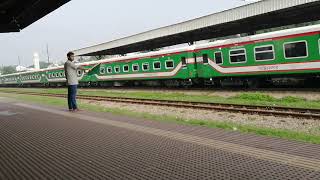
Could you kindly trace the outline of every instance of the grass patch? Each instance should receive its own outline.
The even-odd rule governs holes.
[[[293,103],[306,102],[306,99],[305,99],[301,97],[298,97],[289,96],[285,97],[280,99],[280,100],[287,103]]]
[[[277,99],[269,95],[260,93],[244,93],[228,98],[231,99],[236,99],[252,101],[257,101],[264,102],[262,101],[271,102],[276,101]]]
[[[160,116],[147,113],[136,112],[122,109],[118,108],[108,108],[96,105],[93,105],[85,103],[79,103],[82,109],[95,112],[106,112],[118,115],[123,115],[131,117],[148,119],[166,122],[188,125],[200,126],[212,128],[217,128],[226,130],[231,131],[236,130],[240,132],[247,133],[253,133],[258,135],[274,137],[311,143],[316,144],[320,144],[320,136],[292,131],[267,128],[263,128],[226,122],[222,122],[208,121],[192,119],[184,119],[180,117],[177,117],[165,115]],[[2,94],[0,92],[0,96],[14,98],[20,100],[36,103],[44,104],[49,105],[60,107],[66,107],[66,103],[65,99],[48,97],[32,96],[24,95]]]

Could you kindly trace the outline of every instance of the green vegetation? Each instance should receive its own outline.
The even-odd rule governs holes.
[[[0,68],[0,74],[4,75],[9,74],[16,73],[17,71],[16,70],[16,66],[3,66],[1,67]]]
[[[181,124],[188,125],[204,126],[204,127],[225,129],[231,131],[236,130],[240,132],[247,133],[254,133],[258,135],[277,137],[286,139],[299,141],[317,144],[320,144],[320,136],[297,132],[287,130],[283,130],[266,128],[261,128],[257,127],[226,122],[222,122],[208,121],[192,119],[184,119],[180,117],[166,116],[159,116],[147,113],[142,113],[125,110],[118,108],[108,108],[96,105],[93,105],[84,103],[80,103],[81,108],[89,111],[100,112],[106,112],[121,115],[152,120],[156,120],[161,121]],[[46,104],[47,105],[57,106],[62,107],[67,105],[64,99],[58,98],[45,97],[46,101],[43,101],[44,97],[24,95],[8,94],[1,93],[0,96],[7,97],[16,98],[16,99],[30,102]]]
[[[80,95],[90,95],[99,96],[116,97],[137,98],[146,99],[167,100],[188,101],[201,102],[218,103],[222,103],[248,105],[274,106],[294,107],[301,108],[309,108],[320,109],[320,100],[307,100],[303,98],[299,97],[288,96],[283,98],[276,98],[266,94],[258,92],[242,93],[238,95],[231,97],[213,96],[209,93],[195,94],[192,95],[183,93],[170,92],[148,91],[147,90],[141,91],[130,91],[108,90],[100,90],[80,89],[79,92]],[[8,88],[4,88],[0,90],[1,91],[12,91],[35,92],[47,93],[60,94],[66,94],[68,90],[64,89],[20,89]]]

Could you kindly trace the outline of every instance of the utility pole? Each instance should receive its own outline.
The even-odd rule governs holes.
[[[49,65],[50,62],[49,51],[48,42],[46,45],[47,55],[47,59]]]
[[[18,65],[21,66],[21,63],[20,56],[18,56]]]

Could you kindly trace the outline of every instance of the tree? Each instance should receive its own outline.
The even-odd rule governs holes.
[[[48,67],[48,66],[52,64],[53,63],[43,62],[45,61],[41,61],[39,62],[40,66],[40,69],[44,69]]]
[[[16,73],[17,72],[15,66],[4,66],[0,68],[0,71],[2,75]]]

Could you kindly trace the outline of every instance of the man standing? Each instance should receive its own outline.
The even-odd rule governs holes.
[[[77,66],[74,62],[74,54],[73,52],[69,52],[67,55],[68,60],[66,61],[64,65],[65,75],[67,81],[68,91],[68,104],[69,110],[70,112],[79,111],[76,100],[77,91],[77,87],[79,83],[78,80],[77,71],[78,69],[82,70],[86,70],[83,67],[79,66]]]

